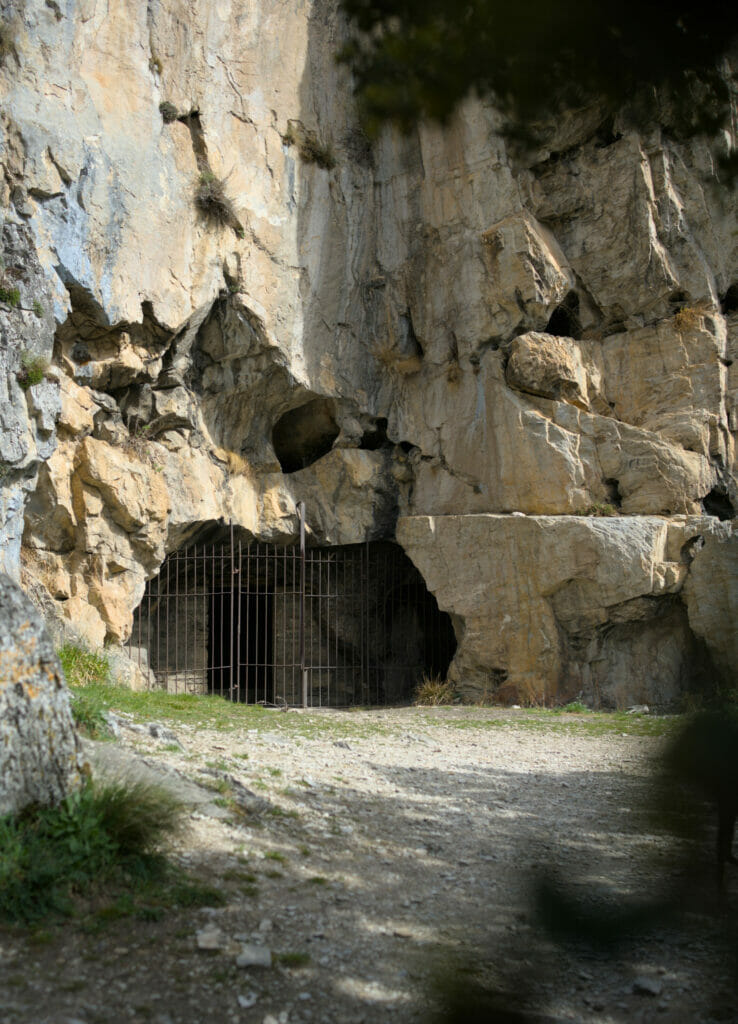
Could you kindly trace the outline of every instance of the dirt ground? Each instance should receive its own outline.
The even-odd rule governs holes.
[[[5,1024],[90,1024],[125,1020],[170,1024],[217,1021],[250,1024],[344,1024],[435,1021],[443,983],[451,970],[468,993],[479,978],[517,1018],[487,1012],[484,1020],[738,1022],[734,961],[738,871],[721,897],[711,880],[694,881],[678,895],[678,914],[611,948],[566,942],[542,927],[534,894],[542,875],[554,870],[597,923],[608,911],[654,900],[678,880],[681,855],[690,845],[673,837],[652,813],[652,764],[663,741],[624,726],[600,728],[584,716],[556,716],[495,709],[408,708],[351,712],[272,712],[256,730],[210,730],[205,722],[151,730],[123,716],[119,740],[105,745],[104,759],[144,758],[150,770],[202,785],[172,856],[179,865],[223,892],[223,905],[167,912],[159,921],[130,916],[76,919],[38,929],[0,929],[0,1020]],[[709,846],[697,854],[710,861]]]

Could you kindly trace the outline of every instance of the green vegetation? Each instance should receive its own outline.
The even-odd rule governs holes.
[[[308,965],[311,959],[308,953],[301,951],[289,951],[281,953],[275,953],[273,957],[274,961],[279,964],[286,967],[300,967]]]
[[[9,288],[2,286],[0,289],[0,301],[9,305],[14,308],[17,308],[20,304],[20,292],[17,287]]]
[[[38,355],[34,355],[28,352],[21,353],[21,368],[17,374],[17,379],[21,387],[25,390],[40,383],[44,378],[50,362],[45,357]]]
[[[613,505],[609,503],[594,503],[586,509],[575,514],[583,516],[600,517],[608,517],[619,515],[617,508]]]
[[[166,862],[159,852],[162,843],[179,828],[182,812],[180,804],[165,790],[139,781],[127,780],[121,782],[98,784],[89,783],[54,807],[27,809],[21,815],[0,818],[0,916],[6,920],[30,922],[52,913],[68,915],[73,909],[72,899],[94,885],[137,882],[141,884],[164,875]]]
[[[701,132],[713,136],[721,129],[731,129],[731,82],[721,72],[738,28],[738,11],[716,0],[695,4],[686,0],[663,0],[649,4],[583,4],[577,0],[552,4],[546,0],[525,0],[513,6],[501,0],[470,0],[461,14],[452,0],[428,0],[421,4],[397,0],[340,0],[350,23],[349,40],[339,58],[350,66],[366,128],[373,134],[389,119],[407,131],[424,115],[444,122],[470,92],[488,98],[497,109],[510,136],[541,142],[565,111],[586,111],[599,119],[596,137],[603,146],[619,141],[622,131],[659,125],[668,135],[682,139]],[[659,38],[659,53],[655,57],[652,39]]]
[[[416,705],[437,706],[453,704],[455,696],[454,686],[451,682],[442,680],[438,677],[429,677],[425,674],[422,681],[416,688],[413,695],[413,700]]]
[[[38,318],[42,318],[44,315],[44,308],[41,302],[38,299],[34,300],[32,305],[33,311]]]
[[[92,685],[107,684],[110,680],[110,668],[108,659],[104,652],[94,652],[82,645],[68,640],[57,651],[69,687],[84,687]]]

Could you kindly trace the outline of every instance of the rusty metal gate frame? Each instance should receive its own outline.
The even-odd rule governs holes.
[[[420,669],[417,652],[400,650],[390,669],[381,656],[394,634],[395,653],[402,644],[401,626],[393,627],[403,591],[425,585],[412,564],[401,566],[401,549],[372,558],[368,543],[335,549],[306,546],[304,504],[299,503],[300,543],[284,546],[236,537],[231,523],[229,543],[192,545],[167,557],[157,577],[150,581],[137,611],[128,645],[129,656],[149,675],[149,686],[176,692],[209,692],[247,703],[311,707],[388,703],[387,672],[406,675]],[[382,592],[383,602],[370,603],[369,592]],[[346,642],[344,634],[348,630],[355,642]]]

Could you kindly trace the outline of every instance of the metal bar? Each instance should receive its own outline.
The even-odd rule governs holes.
[[[238,548],[238,567],[236,574],[234,591],[236,596],[237,604],[236,659],[236,677],[237,699],[241,701],[241,640],[242,618],[241,584],[242,558],[242,543],[240,534],[239,533]]]
[[[302,692],[302,707],[308,707],[308,696],[307,673],[305,659],[305,578],[306,561],[305,544],[305,505],[302,501],[298,504],[299,526],[300,560],[300,590],[299,613],[299,645]]]
[[[251,679],[251,650],[249,642],[251,613],[251,602],[250,583],[253,541],[250,539],[247,551],[247,571],[246,594],[246,671],[245,675],[246,697],[248,703]]]

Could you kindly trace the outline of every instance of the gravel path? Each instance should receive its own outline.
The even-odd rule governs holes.
[[[547,937],[537,923],[532,896],[534,881],[554,866],[590,906],[603,885],[624,899],[651,899],[674,869],[678,842],[656,827],[648,811],[650,764],[662,741],[631,735],[590,733],[572,716],[545,717],[495,709],[405,709],[383,711],[274,713],[259,730],[225,732],[190,726],[174,726],[181,751],[166,733],[159,739],[124,727],[116,746],[220,789],[194,805],[185,835],[175,844],[174,859],[226,893],[225,906],[170,913],[161,921],[111,920],[95,931],[74,922],[40,931],[0,930],[0,1020],[9,1024],[87,1024],[124,1020],[172,1024],[214,1021],[268,1024],[432,1021],[438,1004],[435,986],[451,966],[509,993],[513,1007],[530,999],[530,1021],[737,1021],[736,988],[721,943],[732,920],[719,906],[714,889],[696,887],[680,921],[603,956],[585,947],[562,947]],[[726,902],[735,906],[736,886],[732,877]]]

